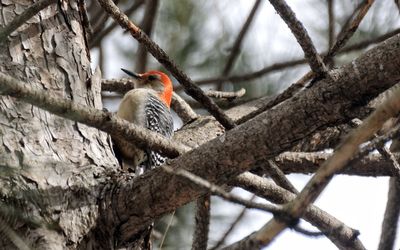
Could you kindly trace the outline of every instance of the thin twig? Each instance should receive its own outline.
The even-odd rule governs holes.
[[[205,91],[205,92],[207,96],[215,98],[232,100],[238,98],[239,98],[245,95],[246,91],[243,87],[239,90],[234,92],[228,92],[211,90]]]
[[[72,101],[60,98],[56,98],[57,95],[48,91],[33,89],[30,85],[16,79],[0,72],[0,95],[8,95],[48,111],[59,116],[97,128],[115,137],[122,138],[130,143],[134,142],[136,146],[142,149],[151,149],[171,158],[173,158],[189,150],[189,148],[165,138],[159,134],[133,124],[119,118],[114,114],[72,102]]]
[[[218,249],[225,243],[226,239],[233,231],[239,223],[244,217],[246,213],[249,210],[245,207],[244,207],[233,222],[230,225],[230,226],[223,235],[217,242],[210,250],[214,250]],[[256,195],[252,195],[252,196],[250,199],[250,201],[255,201],[253,200],[257,197]]]
[[[171,226],[176,212],[176,210],[174,210],[170,216],[170,219],[165,230],[164,234],[162,236],[161,243],[160,241],[159,249],[162,250],[163,245],[165,241],[166,237]]]
[[[195,228],[193,236],[192,245],[192,250],[206,250],[207,248],[209,228],[210,218],[210,208],[211,198],[209,194],[207,194],[196,200],[196,203]]]
[[[249,14],[238,35],[232,47],[231,52],[228,58],[222,73],[222,77],[227,76],[228,76],[232,69],[238,57],[242,43],[246,35],[258,9],[260,5],[261,1],[262,0],[256,0]],[[222,84],[224,82],[219,82],[218,85],[218,90],[221,90]]]
[[[322,59],[315,48],[315,47],[305,28],[301,22],[297,19],[295,14],[291,8],[287,4],[284,0],[268,0],[288,26],[303,50],[306,58],[313,72],[315,72],[318,76],[322,77],[327,73],[327,69]]]
[[[142,22],[141,24],[142,30],[145,34],[146,33],[150,38],[153,30],[157,12],[158,5],[159,1],[157,0],[148,0],[145,9]],[[147,61],[147,51],[145,47],[141,44],[140,43],[138,50],[136,54],[136,64],[135,68],[136,72],[144,72],[146,71]]]
[[[324,62],[330,61],[336,54],[345,44],[350,39],[357,29],[359,25],[363,19],[374,2],[374,0],[365,0],[357,15],[348,27],[344,27],[342,30],[339,34],[334,44],[330,49],[328,53],[324,58]]]
[[[334,42],[335,32],[335,24],[334,5],[334,0],[328,0],[328,38],[328,47],[331,48]]]
[[[371,45],[371,44],[375,44],[380,43],[388,39],[389,38],[394,36],[400,33],[400,28],[394,30],[374,38],[359,42],[352,45],[347,46],[340,50],[338,54],[340,54],[349,52],[357,50],[363,49]]]
[[[184,99],[174,92],[173,93],[171,105],[172,108],[178,115],[182,120],[183,123],[185,124],[194,120],[198,118],[198,116],[193,110],[191,107]]]
[[[118,8],[111,0],[98,0],[101,6],[119,23],[121,27],[127,30],[140,44],[144,45],[149,52],[168,70],[169,70],[178,81],[181,84],[185,87],[185,92],[203,105],[207,111],[217,119],[225,128],[230,129],[237,125],[207,96],[203,92],[182,70],[178,68],[165,52],[144,33],[124,14]]]
[[[334,42],[335,36],[335,21],[334,0],[329,0],[327,1],[328,13],[328,50],[332,47]],[[327,64],[327,66],[330,70],[334,65],[334,61],[332,60],[331,62]]]
[[[342,169],[349,163],[351,158],[359,151],[359,145],[363,143],[367,140],[382,127],[386,120],[397,115],[400,110],[400,84],[392,92],[385,102],[378,107],[361,125],[350,134],[338,148],[333,156],[324,163],[320,169],[311,179],[295,199],[284,207],[285,212],[283,217],[275,217],[266,224],[258,231],[253,235],[243,241],[238,242],[238,244],[255,244],[260,247],[266,246],[279,234],[287,227],[289,222],[294,220],[302,216],[306,210],[309,204],[313,202],[321,193],[328,184],[336,172]]]
[[[90,42],[90,49],[99,45],[103,38],[116,28],[119,24],[117,22],[113,22],[113,23],[96,35],[94,37]],[[127,16],[129,16],[139,8],[145,1],[143,0],[136,0],[131,7],[124,12]]]
[[[228,201],[238,204],[242,205],[248,208],[253,208],[272,213],[277,213],[281,211],[281,207],[276,205],[270,204],[266,204],[255,202],[249,201],[251,200],[244,199],[231,193],[226,192],[223,188],[211,183],[204,179],[189,172],[189,171],[182,169],[174,169],[164,164],[161,168],[167,172],[167,173],[179,176],[188,180],[194,184],[201,187],[206,189],[213,194],[218,196]]]
[[[57,2],[57,0],[42,0],[33,4],[28,8],[20,15],[15,17],[6,27],[0,29],[0,44],[5,41],[5,40],[10,34],[16,30],[23,24],[35,15],[48,6],[52,4]]]

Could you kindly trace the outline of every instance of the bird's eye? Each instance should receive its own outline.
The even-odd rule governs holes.
[[[152,81],[155,80],[159,80],[159,76],[157,75],[149,75],[148,78],[148,80]]]

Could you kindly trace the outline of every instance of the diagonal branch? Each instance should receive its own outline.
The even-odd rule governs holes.
[[[237,216],[235,220],[231,223],[230,227],[227,229],[223,235],[217,242],[210,250],[214,250],[218,249],[225,243],[226,239],[233,231],[239,223],[244,217],[246,213],[248,210],[245,206]],[[254,195],[250,198],[250,201],[252,201],[258,196]]]
[[[99,45],[104,37],[106,36],[118,26],[118,23],[114,22],[111,24],[106,28],[99,33],[95,35],[93,39],[91,40],[89,45],[91,49],[92,48],[98,46],[100,46]],[[139,8],[144,2],[144,0],[136,0],[131,7],[124,12],[127,16],[129,16]]]
[[[168,70],[172,73],[172,74],[185,88],[185,92],[203,105],[225,128],[230,129],[236,126],[234,122],[208,97],[204,93],[183,71],[179,69],[164,51],[155,43],[138,27],[124,14],[119,9],[111,0],[98,0],[101,6],[119,23],[121,27],[127,30],[140,44],[144,45],[149,52]]]
[[[323,76],[327,73],[327,69],[322,59],[318,53],[312,41],[302,23],[297,19],[295,14],[292,9],[288,6],[284,0],[269,0],[270,2],[278,13],[288,26],[296,38],[296,39],[302,48],[304,52],[306,58],[313,72],[314,72],[319,76]]]
[[[52,4],[57,2],[57,0],[42,0],[33,4],[28,8],[20,15],[16,17],[5,27],[0,29],[0,44],[5,41],[5,40],[13,31],[17,30],[20,26],[46,7]]]
[[[143,32],[148,35],[150,38],[153,30],[157,12],[157,8],[159,3],[159,0],[147,0],[145,10],[141,26]],[[142,45],[139,45],[138,52],[137,50],[136,57],[136,63],[135,68],[136,72],[145,72],[147,64],[147,52],[146,48]]]

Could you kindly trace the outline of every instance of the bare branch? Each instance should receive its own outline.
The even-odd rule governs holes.
[[[295,194],[298,194],[298,192],[296,188],[293,185],[286,177],[282,171],[276,164],[274,161],[270,160],[268,160],[268,164],[269,166],[264,168],[269,172],[271,178],[273,179],[276,184]]]
[[[228,58],[222,73],[222,76],[228,76],[232,68],[238,57],[242,43],[252,22],[259,7],[261,2],[261,0],[255,0],[255,2],[249,14],[238,35],[232,47],[231,52]],[[218,88],[220,90],[221,90],[222,84],[224,82],[220,82]]]
[[[247,211],[248,211],[246,207],[244,207],[233,222],[232,222],[230,226],[223,235],[217,242],[210,250],[215,250],[217,249],[224,244],[227,237],[232,233],[235,228],[244,217]],[[250,201],[252,201],[258,196],[254,195],[250,198]]]
[[[185,124],[198,118],[198,116],[193,110],[188,103],[175,92],[173,92],[171,107],[178,115],[182,120],[184,124]]]
[[[13,31],[17,30],[20,26],[31,18],[45,8],[50,5],[57,2],[57,0],[42,0],[33,4],[28,8],[20,15],[16,17],[5,27],[0,29],[0,44],[5,41],[5,40]]]
[[[0,94],[16,97],[21,100],[41,108],[59,116],[97,128],[113,136],[123,138],[128,141],[135,142],[135,146],[144,149],[151,149],[159,152],[169,157],[173,158],[184,152],[189,151],[186,146],[173,142],[157,133],[153,132],[121,119],[114,115],[108,112],[104,112],[93,108],[74,103],[68,100],[54,97],[57,94],[53,94],[48,91],[32,89],[29,84],[20,81],[10,76],[0,73]]]
[[[107,35],[118,26],[118,23],[117,22],[113,22],[113,23],[103,30],[101,31],[96,35],[94,37],[91,41],[90,44],[90,48],[92,48],[98,46],[104,37]],[[144,0],[136,0],[131,7],[124,12],[127,16],[129,16],[139,8],[144,2]]]
[[[209,228],[210,218],[210,205],[211,201],[210,196],[211,195],[207,194],[197,200],[196,203],[196,208],[195,223],[196,221],[195,230],[193,236],[192,250],[206,250],[207,248]]]
[[[230,129],[236,126],[234,122],[208,97],[204,93],[182,70],[180,70],[164,51],[156,44],[132,22],[128,18],[125,14],[121,13],[118,7],[110,0],[98,0],[101,6],[120,24],[122,28],[126,29],[140,44],[144,45],[149,52],[168,70],[169,70],[178,81],[181,84],[185,87],[185,92],[203,105],[208,110],[210,114],[214,116],[225,128]]]
[[[312,42],[312,41],[302,23],[297,19],[295,14],[292,10],[286,3],[284,0],[269,0],[270,2],[278,13],[288,26],[296,38],[296,39],[302,48],[304,52],[306,58],[313,72],[314,72],[319,76],[323,76],[327,73],[327,69],[322,59],[316,50]]]
[[[328,44],[329,48],[331,48],[333,44],[335,35],[335,25],[334,6],[334,0],[330,0],[326,1],[328,2]]]
[[[142,31],[147,34],[148,37],[151,37],[152,32],[154,25],[154,24],[156,17],[158,5],[159,0],[147,0],[146,5],[143,17],[142,24],[141,22]],[[145,72],[147,64],[147,51],[145,47],[141,44],[140,43],[138,50],[136,54],[136,63],[135,68],[136,72]]]
[[[344,27],[340,33],[339,33],[338,37],[335,42],[335,43],[330,49],[328,53],[324,58],[324,62],[330,61],[336,54],[347,42],[350,39],[357,29],[359,25],[363,19],[374,2],[374,0],[365,0],[362,5],[357,15],[348,27]]]
[[[287,152],[276,157],[275,160],[285,174],[296,173],[310,174],[315,172],[319,169],[323,162],[333,155],[332,153],[318,152],[307,153],[291,152]],[[392,161],[385,158],[378,154],[370,154],[358,160],[353,162],[347,167],[337,174],[344,174],[362,176],[372,176],[376,177],[381,176],[396,176],[397,171],[393,165]],[[395,154],[396,159],[400,158],[400,154]]]
[[[385,250],[394,249],[394,243],[396,238],[397,232],[397,226],[399,218],[400,212],[400,181],[398,177],[392,177],[389,181],[389,189],[388,196],[384,218],[382,224],[382,228],[379,245],[378,250]]]

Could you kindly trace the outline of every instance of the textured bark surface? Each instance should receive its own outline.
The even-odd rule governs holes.
[[[107,135],[89,127],[57,117],[40,109],[6,96],[0,96],[0,166],[10,166],[18,173],[20,186],[26,185],[43,191],[43,201],[47,211],[40,213],[38,208],[32,207],[29,214],[41,217],[47,216],[57,223],[57,230],[44,227],[28,229],[24,224],[15,227],[22,237],[26,237],[36,249],[53,249],[74,248],[94,223],[97,215],[96,203],[98,194],[96,188],[98,181],[96,177],[101,172],[115,168],[117,164],[108,144]],[[77,1],[62,1],[51,5],[32,18],[11,35],[0,47],[0,71],[25,81],[36,88],[54,91],[59,97],[71,99],[75,102],[101,109],[100,88],[100,72],[90,80],[91,74],[89,56],[84,37],[80,14]],[[0,0],[0,26],[4,27],[16,16],[32,4],[30,0],[16,1]],[[10,182],[2,179],[0,183],[1,195],[7,193]],[[0,241],[0,249],[9,249],[14,247],[2,237]],[[79,192],[82,187],[86,192]]]

